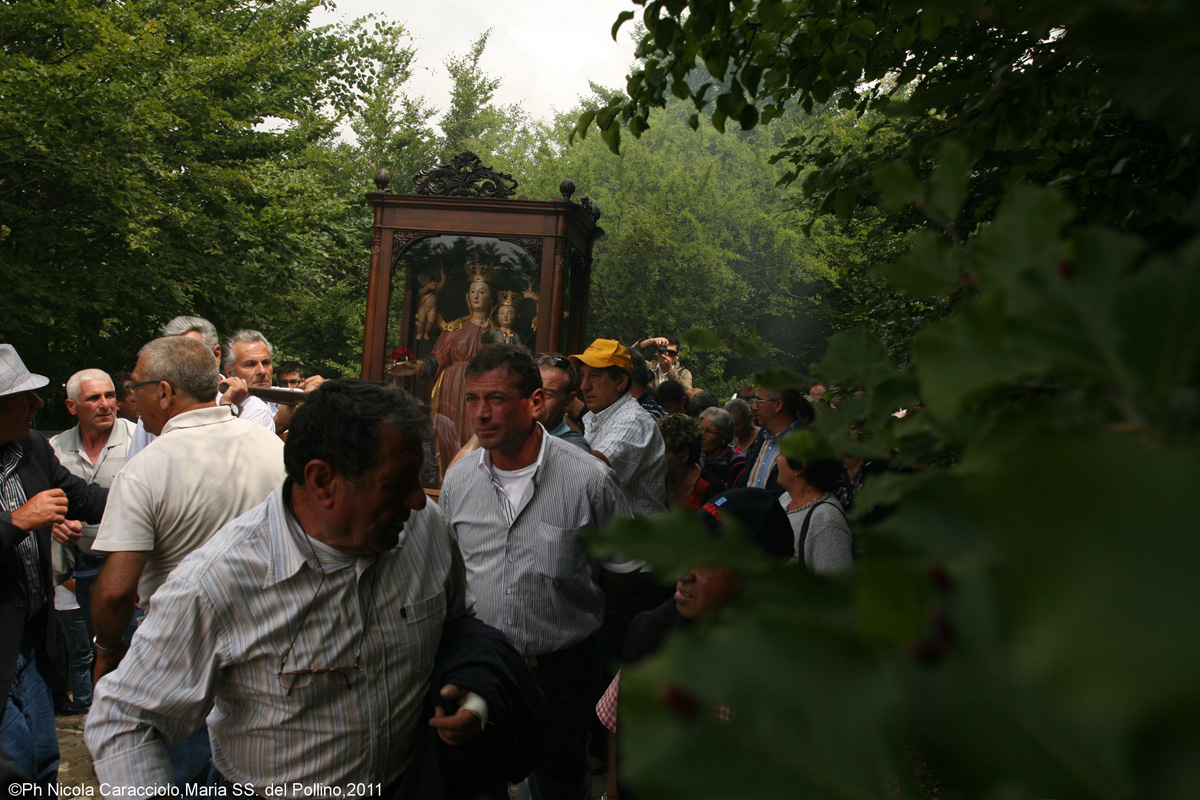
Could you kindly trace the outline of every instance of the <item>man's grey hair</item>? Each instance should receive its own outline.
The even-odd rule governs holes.
[[[167,323],[162,330],[162,336],[182,336],[191,332],[199,333],[204,344],[213,352],[220,342],[215,326],[206,319],[194,316],[178,316]]]
[[[222,350],[222,369],[228,375],[236,362],[234,350],[234,345],[240,343],[248,344],[261,343],[267,347],[269,356],[273,359],[273,347],[260,331],[249,329],[243,329],[229,336],[224,343]]]
[[[99,380],[107,382],[111,386],[115,386],[113,381],[109,374],[99,369],[84,369],[73,374],[68,380],[66,384],[67,397],[76,402],[80,401],[81,385],[83,381],[92,380]]]
[[[715,407],[709,407],[701,411],[699,415],[700,421],[711,418],[719,434],[722,438],[727,443],[733,439],[735,434],[735,429],[733,417],[729,412],[723,409]]]
[[[199,402],[209,402],[215,399],[219,378],[216,361],[211,350],[198,340],[178,335],[169,335],[149,342],[140,349],[138,357],[142,363],[145,380],[167,381],[179,392]]]
[[[746,400],[739,398],[734,398],[725,403],[725,410],[731,414],[733,418],[744,420],[749,418],[751,413],[750,405]]]

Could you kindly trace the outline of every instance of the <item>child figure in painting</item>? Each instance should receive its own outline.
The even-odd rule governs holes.
[[[424,270],[417,273],[416,278],[418,285],[419,305],[415,316],[416,328],[416,339],[423,340],[429,340],[429,333],[437,329],[437,301],[438,293],[444,288],[446,281],[444,267],[439,267],[440,279],[435,281],[431,273]]]
[[[518,293],[513,291],[499,291],[499,302],[493,315],[495,324],[493,329],[484,334],[483,339],[486,344],[495,343],[512,344],[523,346],[524,342],[514,327],[518,316],[516,304]]]

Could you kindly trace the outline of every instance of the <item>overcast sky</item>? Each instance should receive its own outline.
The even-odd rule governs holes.
[[[402,0],[385,5],[375,0],[338,0],[335,14],[317,10],[313,16],[313,25],[352,19],[376,12],[388,19],[403,24],[412,37],[418,58],[408,94],[425,96],[433,106],[443,111],[449,103],[450,82],[443,64],[450,55],[465,55],[476,38],[491,27],[492,33],[480,64],[485,73],[502,80],[495,99],[501,105],[520,103],[529,114],[542,118],[572,108],[579,97],[589,94],[589,81],[620,89],[633,58],[632,21],[622,26],[619,43],[611,38],[611,27],[621,10],[641,10],[629,0]]]

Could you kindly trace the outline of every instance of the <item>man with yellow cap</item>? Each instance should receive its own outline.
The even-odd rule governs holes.
[[[592,444],[593,454],[606,462],[613,470],[634,514],[648,516],[665,511],[666,479],[665,445],[653,418],[629,393],[632,380],[632,368],[629,350],[614,339],[596,339],[582,354],[569,356],[579,366],[581,394],[589,412],[584,417],[585,436]]]

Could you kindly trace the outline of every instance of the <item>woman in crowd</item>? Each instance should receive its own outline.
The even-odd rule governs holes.
[[[701,449],[700,424],[686,414],[672,414],[658,419],[658,426],[665,442],[667,465],[667,507],[685,506],[698,511],[708,499],[729,488],[723,481],[701,468],[698,462]]]
[[[707,408],[699,413],[699,422],[701,437],[701,451],[699,465],[731,487],[735,486],[746,468],[745,457],[732,446],[735,433],[734,421],[731,413],[719,408]]]
[[[839,459],[814,459],[804,462],[793,460],[782,454],[777,459],[779,483],[786,491],[778,500],[788,514],[795,537],[795,555],[811,572],[823,574],[838,571],[851,565],[853,550],[853,536],[841,506],[834,494],[844,469]]]

